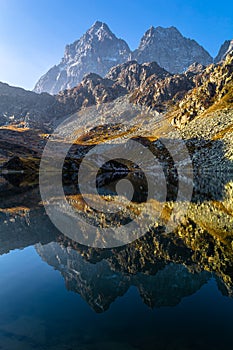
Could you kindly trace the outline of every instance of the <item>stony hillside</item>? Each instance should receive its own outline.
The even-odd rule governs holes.
[[[195,88],[189,92],[179,104],[175,108],[173,122],[174,125],[180,127],[184,124],[186,124],[197,116],[202,114],[211,107],[214,110],[222,109],[226,107],[232,107],[233,101],[233,54],[229,54],[223,62],[217,66],[211,65],[204,70],[202,74],[197,75],[194,80],[195,84]]]
[[[193,65],[183,74],[168,76],[164,79],[158,79],[151,76],[144,81],[139,88],[135,89],[130,96],[130,101],[134,103],[144,105],[152,109],[165,112],[166,114],[165,118],[173,118],[172,124],[179,127],[187,123],[197,116],[202,114],[212,106],[217,109],[224,108],[224,100],[227,108],[232,105],[232,89],[233,67],[233,55],[229,54],[224,61],[216,65],[212,64],[205,68],[199,65]]]

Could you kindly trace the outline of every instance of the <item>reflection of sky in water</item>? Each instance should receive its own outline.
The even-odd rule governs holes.
[[[0,257],[0,273],[1,277],[0,286],[1,315],[0,322],[0,343],[3,349],[111,349],[205,349],[231,348],[231,330],[233,318],[233,300],[222,296],[214,279],[210,279],[201,289],[194,294],[184,298],[176,307],[164,307],[151,309],[143,303],[136,288],[131,286],[124,296],[117,298],[107,311],[97,315],[78,294],[67,291],[61,275],[40,259],[33,246],[22,250],[15,251]]]

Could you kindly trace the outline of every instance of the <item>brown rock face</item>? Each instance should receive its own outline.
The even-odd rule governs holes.
[[[126,42],[116,37],[111,31],[105,23],[97,21],[80,39],[71,44],[66,46],[64,55],[60,63],[54,66],[45,74],[40,78],[35,87],[34,92],[48,92],[52,94],[56,94],[60,91],[72,88],[78,85],[86,74],[92,72],[104,77],[112,67],[126,62],[130,60],[135,60],[139,63],[152,62],[156,62],[161,67],[172,74],[183,73],[189,66],[195,62],[206,66],[214,61],[206,50],[193,40],[187,39],[174,27],[167,28],[157,27],[158,28],[151,27],[144,35],[137,50],[132,53]],[[125,82],[131,89],[136,87],[135,82]],[[152,74],[148,72],[156,67],[144,67],[145,72]],[[132,72],[133,67],[131,67],[128,73]],[[117,74],[114,70],[111,74]],[[134,69],[138,70],[135,65]]]
[[[132,94],[130,98],[131,102],[146,106],[150,108],[155,109],[159,112],[163,112],[167,109],[168,105],[173,104],[178,100],[179,100],[183,97],[185,93],[194,87],[193,77],[185,74],[180,75],[168,76],[164,79],[158,79],[156,76],[152,75],[141,84],[140,88],[136,89]]]
[[[228,94],[229,100],[232,105],[232,94],[233,64],[233,55],[229,54],[226,58],[221,64],[216,66],[212,65],[208,67],[200,74],[195,76],[194,80],[195,84],[195,88],[187,94],[177,107],[174,113],[173,124],[179,127],[181,127],[186,124],[197,116],[201,114],[210,107],[214,108],[215,104],[216,104]]]
[[[127,93],[127,89],[119,85],[114,84],[114,82],[106,78],[106,79],[101,78],[98,74],[90,73],[84,77],[81,83],[76,87],[72,89],[61,91],[56,97],[58,102],[63,104],[65,109],[67,113],[71,113],[76,111],[84,107],[90,106],[96,104],[102,103],[109,102]]]
[[[158,79],[163,79],[171,74],[166,71],[162,68],[155,62],[152,62],[140,64],[136,61],[130,61],[114,67],[113,67],[106,76],[106,78],[110,79],[116,83],[114,84],[124,87],[129,91],[132,91],[137,88],[143,83],[145,82],[148,77],[153,76],[155,80]]]

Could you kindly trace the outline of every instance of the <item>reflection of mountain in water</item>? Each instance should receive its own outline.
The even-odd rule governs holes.
[[[43,209],[39,204],[40,200],[38,188],[30,188],[26,191],[21,191],[19,187],[16,194],[13,186],[10,191],[5,191],[5,200],[1,203],[0,216],[0,254],[8,253],[10,250],[22,248],[32,245],[36,245],[36,249],[41,258],[56,269],[60,271],[65,280],[67,289],[80,294],[96,312],[101,312],[107,309],[116,298],[125,294],[131,286],[136,286],[144,302],[151,307],[178,304],[183,297],[193,294],[213,275],[216,279],[220,290],[224,295],[233,296],[233,226],[232,203],[233,195],[232,174],[219,172],[212,176],[208,172],[197,179],[199,194],[196,192],[191,203],[180,202],[176,204],[178,209],[177,217],[184,206],[188,207],[186,214],[171,233],[164,232],[163,226],[152,227],[148,233],[136,241],[123,247],[105,250],[90,248],[82,246],[59,233],[50,222]],[[166,221],[175,203],[171,202],[165,202],[162,220]],[[210,189],[215,185],[215,193]],[[3,181],[1,185],[7,187]]]
[[[201,272],[198,274],[191,274],[184,265],[172,264],[165,265],[154,275],[144,274],[139,272],[135,274],[130,274],[116,271],[109,261],[105,259],[93,264],[84,260],[78,252],[69,247],[66,248],[54,242],[43,246],[41,244],[36,246],[36,250],[43,260],[61,272],[65,280],[67,289],[79,293],[89,304],[96,312],[100,312],[105,311],[116,298],[126,293],[130,286],[136,286],[144,302],[151,307],[158,306],[172,306],[178,304],[183,297],[195,293],[209,279],[210,274],[206,272]]]

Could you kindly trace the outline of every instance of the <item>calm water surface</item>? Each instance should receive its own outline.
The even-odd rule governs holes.
[[[173,349],[212,349],[232,349],[233,303],[232,271],[233,259],[230,221],[227,233],[224,232],[225,241],[219,240],[219,223],[214,221],[215,216],[209,220],[213,223],[210,233],[204,232],[201,244],[196,225],[203,223],[203,219],[193,223],[193,230],[182,231],[179,240],[172,235],[162,239],[157,235],[157,240],[149,244],[150,239],[144,238],[141,244],[143,251],[147,250],[146,255],[134,254],[134,247],[129,246],[109,251],[98,249],[88,249],[73,242],[55,229],[46,216],[42,207],[38,206],[38,189],[33,188],[26,193],[18,191],[16,195],[6,195],[2,197],[0,219],[0,349],[11,350],[43,349],[92,350]],[[203,203],[195,204],[191,212],[199,211],[201,204],[204,211],[210,206],[210,213],[215,213],[208,202],[204,208]],[[158,256],[149,247],[157,242]],[[222,216],[220,210],[216,215]],[[28,207],[28,211],[20,207]],[[176,244],[179,249],[172,248]],[[205,211],[204,217],[209,218]],[[220,203],[225,203],[223,197]]]

